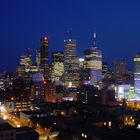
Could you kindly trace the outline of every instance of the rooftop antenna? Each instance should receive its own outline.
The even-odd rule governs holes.
[[[72,33],[71,29],[68,29],[67,32],[68,39],[72,39]]]
[[[94,35],[94,38],[93,47],[96,48],[96,33],[95,31],[93,37]]]

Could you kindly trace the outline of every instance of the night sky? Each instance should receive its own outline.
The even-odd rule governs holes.
[[[35,50],[39,47],[39,40],[42,36],[47,35],[49,36],[49,54],[53,51],[63,51],[64,47],[64,43],[63,40],[68,38],[68,34],[67,32],[69,29],[71,33],[71,37],[77,40],[77,52],[78,56],[83,56],[83,50],[91,46],[93,41],[93,32],[96,31],[97,35],[97,46],[102,50],[103,54],[103,59],[111,66],[113,61],[118,59],[122,59],[126,60],[130,69],[134,68],[133,67],[133,56],[138,52],[140,52],[140,0],[1,0],[0,3],[0,71],[9,70],[15,71],[17,64],[18,66],[20,55],[27,52],[27,48],[31,48],[33,54],[35,54]]]

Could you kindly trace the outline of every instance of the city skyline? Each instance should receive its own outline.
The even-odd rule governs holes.
[[[134,1],[120,1],[115,2],[110,0],[106,2],[100,2],[96,0],[93,1],[89,0],[88,2],[74,1],[73,0],[69,2],[64,1],[58,2],[50,2],[43,0],[38,2],[36,1],[19,1],[21,2],[15,0],[14,2],[8,1],[1,2],[0,14],[1,18],[0,29],[1,27],[0,42],[1,49],[0,54],[0,65],[1,63],[0,71],[6,70],[10,70],[15,71],[16,67],[19,62],[20,55],[26,52],[27,48],[31,48],[31,50],[34,50],[34,55],[36,49],[40,47],[39,40],[42,36],[47,35],[49,38],[49,57],[52,51],[64,51],[64,39],[72,38],[77,40],[77,53],[79,57],[83,57],[83,51],[93,45],[93,32],[96,31],[97,35],[97,47],[102,50],[103,56],[103,60],[112,66],[114,60],[122,59],[127,61],[128,67],[132,69],[133,63],[133,58],[140,50],[139,48],[140,44],[139,38],[140,34],[139,24],[140,22],[139,8],[140,2]]]
[[[0,67],[0,140],[79,140],[93,140],[97,139],[104,140],[118,140],[131,139],[140,140],[140,48],[140,1],[133,0],[88,0],[84,1],[80,0],[33,0],[7,0],[0,3]]]

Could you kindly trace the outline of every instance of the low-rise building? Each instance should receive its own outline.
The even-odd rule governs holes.
[[[10,125],[6,122],[0,118],[0,140],[16,140],[16,132],[15,128]]]

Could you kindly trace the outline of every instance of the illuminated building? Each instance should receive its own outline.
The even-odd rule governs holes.
[[[38,72],[38,67],[36,65],[32,65],[31,67],[30,65],[30,73],[33,74]]]
[[[49,81],[51,81],[52,71],[52,64],[49,64],[48,67],[48,72],[47,76],[48,74],[47,79]]]
[[[45,89],[46,81],[44,81],[44,78],[42,74],[36,73],[37,74],[33,74],[33,84],[31,90],[31,98],[34,99],[40,100],[44,100],[46,95],[45,94]]]
[[[84,66],[84,58],[79,58],[79,68],[83,68]]]
[[[114,78],[117,83],[122,83],[123,82],[123,78],[122,78],[124,74],[128,73],[127,72],[126,63],[127,62],[120,60],[114,62],[113,70],[113,74]]]
[[[73,92],[69,93],[63,96],[62,99],[64,101],[77,101],[77,93]]]
[[[31,102],[27,100],[23,99],[19,100],[13,100],[5,101],[4,104],[5,108],[8,112],[12,112],[27,111],[32,109],[32,107]]]
[[[30,49],[28,49],[28,53],[24,55],[21,55],[20,58],[20,64],[18,66],[17,71],[18,75],[23,75],[29,72],[30,72],[30,68],[32,64],[32,57],[30,51]]]
[[[20,120],[22,120],[26,122],[28,122],[28,121],[32,115],[33,118],[34,117],[39,117],[37,118],[42,117],[46,117],[47,115],[48,114],[44,111],[21,111],[19,116],[20,118]]]
[[[41,44],[40,50],[40,71],[44,76],[45,79],[48,79],[49,70],[48,67],[48,38],[46,35],[44,38],[43,36],[40,40],[40,46]]]
[[[39,66],[40,64],[40,49],[37,49],[36,52],[36,65]]]
[[[105,62],[103,62],[102,65],[102,69],[103,79],[111,78],[111,76],[112,76],[107,63]]]
[[[2,77],[0,77],[0,91],[5,91],[5,87],[4,78]]]
[[[45,100],[49,102],[56,102],[56,87],[54,83],[53,82],[49,82],[48,80],[47,86],[48,90],[47,88]]]
[[[25,72],[29,72],[30,71],[30,67],[32,64],[32,60],[31,56],[32,58],[30,51],[30,49],[28,49],[28,53],[25,55],[21,55],[20,60],[20,65],[23,65],[25,68]]]
[[[64,51],[64,78],[65,86],[68,87],[78,87],[79,85],[79,65],[78,58],[76,56],[76,40],[70,39],[66,40],[64,40],[64,46],[65,44]]]
[[[137,54],[134,58],[134,88],[136,95],[137,93],[138,99],[140,96],[140,54]]]
[[[32,109],[32,107],[30,106],[32,106],[30,101],[22,100],[24,101],[20,100],[22,101],[14,101],[14,111],[27,111]]]
[[[64,52],[52,52],[52,61],[53,63],[58,62],[64,62]]]
[[[62,85],[63,80],[64,68],[64,53],[62,52],[53,52],[52,55],[52,71],[51,80],[53,83],[54,81],[56,85]]]
[[[131,85],[129,84],[120,84],[122,85],[117,85],[115,88],[115,98],[120,99],[126,99],[128,96],[128,94],[131,95],[129,94],[130,90],[131,89],[132,89]]]
[[[25,71],[27,71],[27,73],[30,69],[31,61],[31,57],[28,55],[22,55],[20,59],[20,65],[24,65],[25,67]]]
[[[16,69],[18,76],[23,76],[25,74],[25,70],[23,69],[25,69],[24,65],[18,65],[17,67],[17,71]]]
[[[114,85],[115,82],[113,78],[113,74],[112,70],[110,70],[107,63],[105,62],[103,62],[102,65],[102,73],[103,77],[102,82],[102,87],[105,87]]]
[[[139,108],[139,104],[140,98],[139,97],[139,93],[136,93],[134,87],[129,84],[121,84],[123,85],[119,85],[115,87],[116,98],[118,101],[122,101],[122,99],[126,99],[125,100],[127,104],[127,106],[131,106],[133,108]]]
[[[90,84],[96,86],[100,83],[101,83],[102,79],[102,52],[97,48],[96,43],[96,33],[94,33],[94,42],[93,47],[89,48],[84,51],[84,60],[85,58],[84,71],[85,75],[84,76],[84,84]]]
[[[81,85],[84,77],[84,59],[83,58],[79,58],[79,67],[80,79],[81,83],[80,83]]]
[[[4,81],[4,85],[5,89],[10,89],[8,90],[13,89],[14,81],[15,83],[16,75],[14,73],[10,72],[5,72],[3,76]]]

